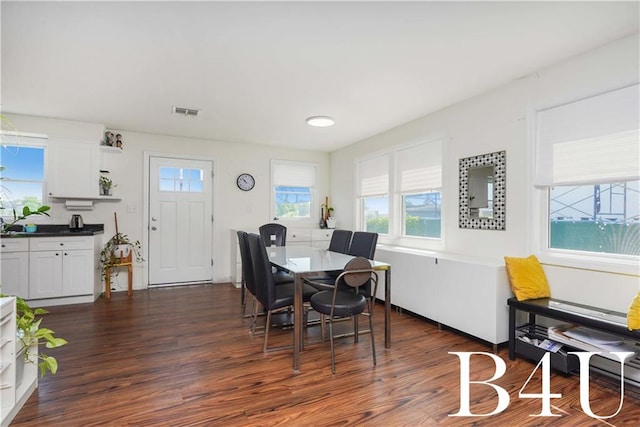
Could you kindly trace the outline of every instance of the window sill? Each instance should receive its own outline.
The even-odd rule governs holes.
[[[554,250],[536,254],[541,263],[560,267],[571,268],[615,274],[619,274],[640,277],[640,258],[631,256],[600,254],[584,254],[571,251],[564,251]]]

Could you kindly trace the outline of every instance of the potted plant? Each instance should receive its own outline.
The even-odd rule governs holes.
[[[54,331],[41,326],[42,318],[36,317],[49,312],[41,308],[32,308],[25,302],[23,298],[16,296],[16,325],[18,340],[22,347],[17,351],[17,355],[23,355],[15,360],[18,362],[33,363],[38,363],[41,378],[48,372],[55,374],[58,369],[58,364],[55,358],[39,351],[36,360],[33,360],[32,346],[45,344],[46,348],[55,348],[60,347],[68,343],[65,339],[54,336]],[[10,295],[0,295],[4,297]]]
[[[109,177],[102,175],[100,177],[100,182],[101,194],[105,196],[110,196],[111,194],[111,190],[112,188],[117,186]]]
[[[126,234],[118,232],[107,241],[100,253],[99,266],[103,278],[104,280],[106,268],[118,262],[118,260],[127,257],[131,251],[135,256],[137,262],[143,262],[141,246],[139,241],[132,242]]]
[[[18,222],[25,219],[30,216],[37,215],[42,215],[49,216],[48,211],[51,209],[50,206],[43,205],[35,210],[31,210],[28,206],[24,206],[22,210],[22,214],[18,215],[15,209],[13,209],[13,219],[11,222],[3,223],[2,232],[6,233],[13,230],[10,229]]]

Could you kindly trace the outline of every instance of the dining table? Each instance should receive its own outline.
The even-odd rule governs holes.
[[[295,373],[300,371],[300,354],[303,348],[303,298],[302,291],[304,277],[315,276],[324,272],[341,272],[347,263],[355,257],[350,255],[331,251],[325,249],[309,246],[289,245],[291,246],[274,246],[266,248],[271,265],[292,275],[294,279],[295,288],[294,299],[294,326],[293,349],[293,368]],[[391,329],[390,325],[391,305],[391,265],[380,261],[371,260],[372,269],[378,271],[384,271],[384,311],[385,349],[391,348]]]

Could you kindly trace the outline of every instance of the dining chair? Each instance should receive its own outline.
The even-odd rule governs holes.
[[[259,303],[263,306],[267,313],[265,324],[265,336],[263,350],[266,354],[268,351],[268,340],[269,332],[271,325],[271,317],[273,313],[292,308],[294,303],[294,283],[287,283],[276,286],[272,272],[264,241],[261,236],[254,234],[248,234],[247,239],[252,262],[253,269],[256,287],[256,297]],[[312,287],[303,283],[302,293],[304,302],[308,302],[313,294],[318,291]],[[275,348],[269,350],[272,351],[291,347],[290,346]]]
[[[342,253],[347,253],[351,240],[352,235],[352,231],[346,230],[337,229],[333,231],[328,250],[330,251]]]
[[[373,358],[373,364],[376,365],[376,358],[373,322],[373,296],[377,290],[378,278],[377,274],[371,267],[370,261],[363,257],[357,257],[347,263],[344,270],[336,279],[333,289],[321,291],[311,295],[310,304],[313,309],[321,314],[321,323],[323,331],[327,314],[329,317],[329,325],[331,356],[331,365],[332,373],[335,374],[335,363],[334,334],[333,328],[335,320],[350,317],[356,318],[361,314],[368,316]],[[359,287],[374,282],[374,291],[369,298],[359,291]],[[337,284],[342,283],[347,286],[346,290]],[[354,342],[358,341],[356,332]]]
[[[374,259],[378,237],[378,233],[355,231],[353,234],[347,254],[354,256],[366,258],[370,260]]]
[[[268,246],[286,246],[286,237],[287,229],[284,225],[276,223],[269,223],[263,225],[259,227],[259,233],[267,247]]]
[[[248,317],[250,318],[249,329],[252,335],[255,335],[258,312],[258,301],[256,297],[256,281],[254,271],[248,240],[248,233],[241,231],[237,231],[242,267],[242,283],[245,296],[242,314],[243,318]],[[251,296],[251,310],[250,314],[246,315],[246,305],[247,291]]]

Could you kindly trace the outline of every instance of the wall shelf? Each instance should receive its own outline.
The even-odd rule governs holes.
[[[104,145],[100,145],[100,147],[101,151],[105,152],[114,153],[122,153],[123,149],[122,148]]]

